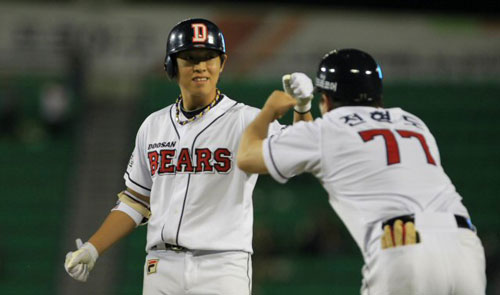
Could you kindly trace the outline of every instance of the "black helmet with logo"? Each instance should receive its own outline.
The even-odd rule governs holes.
[[[380,103],[382,98],[382,72],[380,67],[374,59],[368,54],[362,51],[355,49],[342,49],[331,51],[323,57],[320,63],[315,81],[315,85],[316,91],[323,92],[335,102],[345,105],[371,105],[375,103]]]
[[[175,56],[175,54],[179,52],[196,48],[200,48],[211,49],[219,52],[221,55],[226,53],[225,42],[224,37],[220,29],[212,22],[208,20],[200,18],[196,18],[194,19],[188,19],[179,23],[173,28],[169,34],[166,47],[165,70],[171,79],[177,75],[177,66]]]

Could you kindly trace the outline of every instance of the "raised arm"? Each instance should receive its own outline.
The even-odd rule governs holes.
[[[240,143],[237,156],[237,164],[240,169],[249,173],[258,173],[263,174],[268,172],[264,162],[262,143],[267,136],[269,124],[275,120],[280,118],[292,107],[296,105],[296,100],[284,92],[280,91],[274,91],[269,97],[264,106],[258,115],[246,129],[243,134]]]

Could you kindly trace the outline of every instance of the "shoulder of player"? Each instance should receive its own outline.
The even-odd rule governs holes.
[[[294,123],[291,125],[287,125],[282,127],[282,131],[285,132],[292,132],[288,130],[294,130],[294,132],[304,132],[308,133],[316,131],[320,131],[323,127],[325,123],[325,119],[322,117],[318,117],[311,121],[301,121]]]
[[[224,106],[228,119],[231,118],[230,120],[236,120],[235,123],[237,122],[241,128],[245,128],[249,124],[251,123],[253,119],[257,116],[260,111],[257,107],[250,106],[232,99],[228,97],[225,97],[225,106]]]
[[[159,118],[163,118],[165,116],[170,116],[170,112],[173,106],[174,108],[175,104],[174,103],[165,107],[150,114],[146,119],[147,120],[154,120]]]
[[[427,128],[427,127],[424,121],[419,117],[418,116],[403,109],[398,107],[393,108],[387,109],[389,110],[397,116],[397,117],[402,118],[406,120],[414,122],[418,122],[423,127]]]
[[[171,111],[175,112],[176,111],[171,108],[175,105],[173,104],[172,104],[165,107],[150,114],[146,117],[141,125],[141,129],[142,128],[159,123],[162,124],[167,117],[168,119],[171,115],[170,113]]]
[[[402,114],[403,115],[410,116],[414,118],[419,119],[421,121],[422,121],[418,116],[401,108],[391,108],[390,110],[396,111]]]
[[[220,103],[223,103],[225,108],[227,108],[227,111],[232,112],[243,112],[252,114],[253,113],[257,114],[260,110],[259,109],[245,104],[241,102],[235,100],[225,95],[224,100]]]

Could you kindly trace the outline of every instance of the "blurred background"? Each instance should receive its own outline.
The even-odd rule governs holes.
[[[446,1],[392,1],[383,5],[372,1],[222,1],[210,2],[114,0],[59,0],[31,1],[0,1],[0,294],[141,294],[146,227],[141,227],[100,258],[87,284],[76,283],[65,274],[63,264],[66,252],[74,249],[75,238],[89,239],[116,201],[116,193],[124,188],[123,176],[138,127],[148,114],[174,102],[179,92],[175,83],[168,81],[163,69],[166,36],[174,24],[188,17],[205,17],[217,23],[225,34],[229,59],[220,84],[222,91],[231,97],[259,108],[273,89],[281,88],[281,75],[299,70],[313,76],[321,56],[335,48],[359,48],[372,54],[381,65],[385,76],[385,106],[401,106],[423,119],[433,131],[441,151],[442,164],[463,197],[484,245],[487,258],[488,294],[500,294],[500,172],[500,21],[498,5],[493,1],[480,1],[451,5]],[[255,208],[253,294],[359,294],[362,261],[360,252],[328,203],[326,193],[312,176],[302,175],[283,187],[268,177],[260,177],[254,196]],[[291,123],[290,114],[282,123]]]

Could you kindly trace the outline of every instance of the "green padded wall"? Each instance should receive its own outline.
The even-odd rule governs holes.
[[[58,268],[62,267],[62,258],[58,255],[64,219],[64,210],[67,199],[67,190],[73,156],[72,152],[73,144],[71,138],[48,142],[27,144],[19,142],[4,140],[0,141],[1,166],[0,177],[2,183],[0,187],[0,196],[2,196],[0,231],[0,294],[11,295],[50,295],[55,294],[56,287],[55,276]]]
[[[53,138],[43,125],[39,112],[39,99],[42,88],[54,82],[61,83],[61,78],[47,76],[21,76],[4,80],[0,91],[0,102],[5,99],[4,95],[12,95],[17,106],[15,130],[10,134],[0,132],[0,221],[0,294],[11,295],[55,295],[57,288],[56,273],[63,266],[59,248],[63,226],[65,222],[65,206],[68,201],[67,191],[74,159],[74,138],[70,131],[73,125],[68,123],[66,131]],[[75,107],[73,100],[71,107]]]

